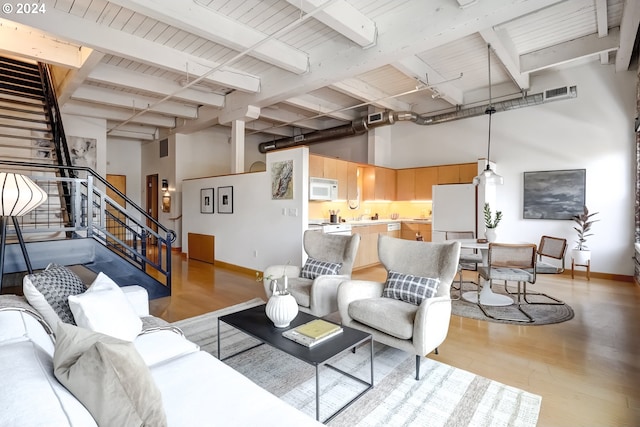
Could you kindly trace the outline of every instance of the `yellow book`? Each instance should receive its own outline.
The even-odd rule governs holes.
[[[340,330],[342,328],[338,325],[321,319],[317,319],[295,328],[296,331],[313,339],[319,339]]]

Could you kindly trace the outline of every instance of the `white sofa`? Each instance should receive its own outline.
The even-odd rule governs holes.
[[[249,425],[272,426],[293,426],[322,425],[263,389],[198,347],[170,327],[155,327],[149,332],[144,332],[133,341],[135,347],[150,370],[153,380],[160,391],[168,426],[204,426],[208,425],[229,426]],[[0,376],[2,383],[0,390],[0,426],[97,426],[89,411],[55,378],[53,364],[55,339],[47,333],[46,324],[24,298],[15,296],[0,296]],[[148,301],[144,289],[136,286],[124,289],[137,314],[148,317]]]

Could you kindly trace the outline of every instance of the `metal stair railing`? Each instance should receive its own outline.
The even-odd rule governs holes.
[[[158,275],[162,276],[167,287],[171,288],[171,246],[176,238],[175,232],[165,227],[106,180],[88,167],[49,165],[0,160],[0,167],[9,166],[15,170],[25,169],[26,174],[37,168],[53,169],[64,168],[71,170],[75,174],[86,175],[86,178],[76,178],[30,175],[32,179],[51,196],[45,203],[24,217],[19,218],[21,231],[30,240],[64,239],[70,236],[91,238],[99,242],[154,278]],[[60,204],[61,188],[65,189],[64,198],[69,200],[70,209],[66,215]],[[124,200],[129,208],[124,208],[115,200],[106,194],[106,189],[113,191],[116,195]],[[9,234],[14,232],[10,226]],[[155,270],[158,274],[154,274],[150,269]]]

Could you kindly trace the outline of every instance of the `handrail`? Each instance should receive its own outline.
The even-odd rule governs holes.
[[[147,213],[145,209],[143,209],[114,186],[92,169],[85,166],[66,166],[14,161],[6,160],[0,160],[0,165],[17,166],[37,169],[41,168],[54,169],[63,168],[75,171],[84,171],[90,174],[99,181],[113,191],[120,197],[124,199],[127,203],[169,236],[171,236],[170,241],[173,243],[177,237],[174,231],[167,228]]]

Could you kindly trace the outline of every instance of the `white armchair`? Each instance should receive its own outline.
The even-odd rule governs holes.
[[[436,243],[397,239],[387,236],[380,236],[378,242],[379,258],[386,270],[424,278],[439,279],[439,284],[433,296],[425,299],[418,305],[396,299],[382,296],[386,284],[372,281],[350,280],[341,283],[338,293],[338,307],[343,325],[358,329],[370,333],[375,341],[412,353],[416,355],[416,380],[419,380],[419,370],[421,358],[437,348],[447,336],[451,314],[450,288],[457,271],[460,249],[460,242]]]
[[[270,297],[272,293],[270,278],[279,279],[286,274],[288,282],[288,290],[295,298],[300,310],[321,317],[333,312],[337,311],[337,294],[340,283],[351,278],[353,265],[360,241],[360,236],[356,234],[351,236],[327,234],[316,231],[307,230],[303,237],[303,247],[309,258],[307,262],[314,260],[324,263],[341,264],[335,274],[326,275],[322,274],[312,279],[300,277],[304,267],[287,265],[276,265],[267,267],[263,273],[263,282],[266,295]]]

